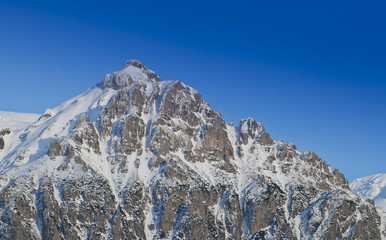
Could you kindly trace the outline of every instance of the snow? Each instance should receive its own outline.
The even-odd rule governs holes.
[[[132,77],[133,80],[137,82],[146,82],[148,78],[147,77],[144,70],[133,66],[130,64],[128,64],[121,70],[117,72],[114,72],[118,75],[122,76],[124,75]]]
[[[103,97],[105,92],[101,89],[97,87],[93,87],[82,94],[65,102],[53,109],[47,109],[43,115],[35,122],[27,128],[10,135],[11,139],[5,138],[6,146],[6,151],[0,152],[0,159],[2,158],[0,165],[2,168],[0,171],[4,171],[5,166],[12,167],[10,166],[22,165],[35,160],[46,154],[52,140],[59,139],[67,137],[81,114],[85,112],[90,113],[90,117],[96,119],[96,112],[98,112],[102,106],[93,104],[96,102],[101,103],[99,100]],[[30,117],[25,119],[33,120],[35,116],[23,115],[22,116]],[[22,156],[22,159],[21,159],[16,156]],[[10,154],[3,155],[8,152]],[[7,116],[13,116],[8,114]]]
[[[386,211],[386,174],[377,174],[375,175],[374,175],[357,179],[350,183],[350,187],[352,191],[360,196],[365,199],[373,199],[376,205],[385,211]]]
[[[31,113],[24,113],[8,112],[0,111],[0,131],[5,128],[9,128],[12,131],[18,131],[27,127],[37,120],[38,119],[40,115],[39,114]]]
[[[128,60],[125,65],[121,70],[106,75],[103,84],[106,87],[114,87],[121,88],[126,87],[134,82],[143,83],[156,82],[155,76],[156,76],[154,72],[144,67],[139,61],[135,60]],[[102,86],[102,83],[97,84]]]

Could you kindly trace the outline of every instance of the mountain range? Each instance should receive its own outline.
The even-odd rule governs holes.
[[[164,81],[140,62],[136,60],[128,60],[121,70],[106,75],[104,79],[93,87],[53,109],[48,109],[41,115],[0,112],[0,239],[381,239],[386,237],[386,219],[381,209],[385,202],[385,176],[355,180],[350,186],[342,173],[330,166],[312,151],[302,152],[293,144],[274,140],[259,122],[251,118],[243,119],[237,124],[227,124],[219,112],[214,111],[196,90],[179,81]],[[382,190],[367,190],[374,182]]]

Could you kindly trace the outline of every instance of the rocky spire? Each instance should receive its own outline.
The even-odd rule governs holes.
[[[106,75],[104,80],[104,84],[103,84],[105,88],[112,88],[117,90],[131,85],[135,82],[159,82],[162,80],[154,72],[150,70],[139,61],[137,60],[128,60],[122,69],[116,72],[111,73]]]

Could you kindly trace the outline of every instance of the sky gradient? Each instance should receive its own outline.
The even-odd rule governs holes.
[[[0,1],[0,111],[43,113],[46,108],[53,108],[62,102],[79,94],[103,79],[105,74],[120,69],[126,59],[138,59],[155,72],[164,80],[179,80],[198,90],[215,111],[220,111],[226,121],[238,123],[241,118],[252,117],[263,124],[273,138],[294,143],[301,150],[312,150],[324,159],[327,163],[343,172],[349,180],[386,171],[386,2],[345,1],[301,2],[271,1],[267,3],[224,1],[117,1],[107,4],[96,1]]]

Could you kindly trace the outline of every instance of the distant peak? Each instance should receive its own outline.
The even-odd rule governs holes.
[[[112,88],[117,90],[131,85],[137,82],[160,82],[161,80],[153,71],[147,68],[144,64],[137,60],[126,60],[124,67],[120,70],[106,75],[104,81],[104,88]]]

